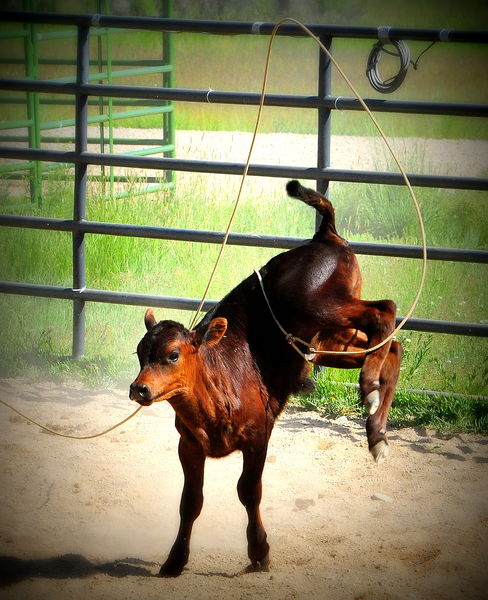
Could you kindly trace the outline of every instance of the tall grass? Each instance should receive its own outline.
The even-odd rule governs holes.
[[[395,427],[414,426],[428,426],[444,432],[467,432],[471,431],[488,432],[488,410],[485,398],[439,394],[423,393],[418,391],[414,392],[397,389],[394,401],[389,417],[389,425]],[[344,415],[350,418],[359,418],[364,417],[365,411],[358,401],[359,395],[355,386],[341,380],[340,376],[343,372],[331,369],[325,373],[319,373],[315,378],[316,390],[308,396],[296,399],[295,402],[305,408],[319,411],[323,414],[333,418]]]
[[[0,295],[3,343],[0,360],[3,373],[33,372],[42,365],[54,372],[70,372],[99,381],[129,380],[136,368],[134,349],[143,331],[142,308],[88,303],[86,360],[76,363],[60,358],[69,355],[71,342],[71,304],[64,301]],[[216,245],[97,235],[86,235],[87,287],[176,296],[200,297],[218,251]],[[87,219],[95,220],[214,230],[224,230],[238,186],[238,177],[178,173],[175,192],[162,192],[111,200],[104,197],[100,183],[91,183],[88,196]],[[405,331],[400,336],[406,350],[400,384],[402,388],[428,388],[470,394],[488,394],[485,363],[488,346],[486,340],[444,335],[428,335]],[[341,233],[350,239],[418,243],[414,213],[405,194],[397,187],[334,184],[331,189]],[[71,281],[71,239],[68,233],[4,228],[0,232],[0,270],[2,279],[69,286]],[[429,265],[426,287],[415,315],[420,317],[478,322],[486,317],[484,266],[432,261]],[[314,216],[307,207],[286,197],[283,180],[249,178],[233,230],[273,235],[312,236]],[[475,193],[463,192],[465,209],[461,211],[459,195],[424,189],[419,195],[424,211],[429,240],[446,246],[481,247],[486,241],[486,217]],[[366,298],[392,297],[398,305],[400,314],[405,314],[419,281],[420,261],[396,258],[360,256]],[[276,254],[276,250],[228,246],[210,293],[210,298],[219,299],[250,272]],[[40,210],[32,206],[23,213],[70,218],[72,198],[72,177],[67,171],[62,184],[55,178],[44,183],[44,203]],[[203,152],[207,158],[217,158],[208,142],[195,136],[186,152],[192,154]],[[357,382],[356,371],[327,372],[334,381]],[[189,313],[164,310],[157,315],[189,323]],[[242,138],[229,138],[229,151],[238,150]],[[132,172],[131,189],[143,186]]]

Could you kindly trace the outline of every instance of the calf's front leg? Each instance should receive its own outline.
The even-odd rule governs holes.
[[[166,561],[162,566],[159,573],[163,577],[175,577],[181,574],[184,567],[188,563],[191,532],[194,522],[199,515],[203,505],[203,491],[205,456],[204,452],[199,443],[182,435],[180,439],[178,451],[184,474],[184,485],[180,505],[180,525],[177,537]]]
[[[260,512],[260,505],[262,494],[262,476],[267,450],[267,442],[261,448],[257,446],[243,450],[243,471],[238,483],[237,489],[240,500],[245,507],[248,515],[247,537],[248,543],[248,555],[252,563],[247,570],[267,570],[269,563],[269,545],[267,541],[267,535],[262,522]]]

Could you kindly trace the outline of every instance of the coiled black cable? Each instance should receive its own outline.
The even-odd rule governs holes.
[[[405,42],[401,40],[391,40],[385,41],[379,40],[374,46],[368,58],[366,73],[368,80],[373,88],[382,93],[391,93],[397,89],[401,85],[405,78],[410,62],[410,52],[409,48]],[[397,74],[385,80],[381,77],[378,66],[382,52],[398,57],[400,61],[400,67]],[[392,45],[397,51],[392,51],[385,48],[386,44]]]
[[[401,40],[391,40],[379,40],[373,47],[368,59],[366,74],[369,81],[373,88],[382,93],[390,93],[396,90],[401,85],[405,78],[408,69],[411,64],[416,71],[420,58],[436,43],[435,41],[428,45],[419,55],[415,61],[411,61],[409,48],[405,42]],[[378,67],[381,51],[393,56],[400,58],[400,68],[398,74],[382,81]],[[386,43],[395,47],[396,51],[392,51],[385,48]]]

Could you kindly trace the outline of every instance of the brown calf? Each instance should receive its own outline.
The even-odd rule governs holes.
[[[179,455],[185,478],[180,507],[180,529],[168,558],[160,570],[161,576],[178,576],[188,561],[192,525],[202,509],[205,457],[222,457],[236,450],[243,452],[243,471],[238,483],[238,494],[248,513],[247,540],[251,569],[266,569],[269,562],[269,547],[260,514],[261,478],[271,431],[290,394],[309,388],[309,363],[290,345],[272,317],[257,277],[254,273],[238,285],[191,331],[175,321],[157,322],[151,309],[145,313],[146,334],[137,347],[141,371],[130,387],[130,398],[143,405],[167,399],[176,412],[176,429],[180,432]],[[286,330],[320,350],[360,350],[361,354],[345,355],[316,354],[312,359],[314,364],[344,368],[360,368],[360,395],[369,412],[366,426],[369,448],[376,461],[387,456],[386,423],[398,376],[402,351],[399,342],[391,342],[370,353],[366,350],[386,338],[395,328],[395,304],[388,300],[372,302],[360,300],[361,276],[356,258],[349,246],[336,232],[333,206],[323,196],[292,181],[287,186],[288,194],[316,208],[323,217],[321,227],[310,242],[272,258],[260,271],[267,297],[276,317]]]

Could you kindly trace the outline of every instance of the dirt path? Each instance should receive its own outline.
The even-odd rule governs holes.
[[[333,421],[311,412],[287,411],[273,431],[264,477],[263,515],[271,546],[271,571],[243,575],[246,559],[244,510],[234,489],[242,466],[239,454],[207,463],[204,510],[195,527],[190,562],[180,579],[164,580],[154,577],[176,534],[182,477],[177,457],[177,439],[171,406],[162,404],[147,408],[116,432],[91,441],[72,441],[46,434],[0,405],[1,495],[0,526],[0,598],[45,599],[210,599],[299,598],[358,599],[484,598],[488,582],[485,562],[488,550],[488,438],[474,435],[438,437],[434,432],[405,429],[390,431],[391,455],[388,463],[377,466],[369,458],[362,424],[342,418]],[[133,409],[124,390],[96,391],[45,382],[12,379],[1,381],[1,397],[55,429],[83,435],[100,430],[123,418]]]
[[[488,153],[488,141],[463,139],[399,138],[391,137],[389,141],[408,172],[470,176],[483,176],[486,171],[486,157]],[[211,131],[177,130],[175,136],[177,157],[183,159],[206,160],[245,163],[252,137],[252,133],[233,131]],[[317,136],[313,134],[273,133],[258,133],[252,157],[252,164],[268,164],[310,167],[316,166],[317,148]],[[398,171],[382,138],[339,135],[332,135],[331,140],[331,166],[335,168]],[[153,147],[163,143],[161,129],[142,129],[117,127],[114,134],[116,138],[137,138],[151,140],[146,147]],[[114,154],[133,151],[144,146],[115,144]],[[51,137],[74,135],[74,127],[51,130]],[[73,150],[75,145],[69,143],[49,144],[50,149]],[[91,125],[88,129],[89,137],[99,137],[99,128]],[[28,130],[20,128],[11,131],[16,135],[26,135]],[[134,174],[136,170],[121,168],[117,172]],[[89,151],[100,152],[100,146],[90,144]],[[26,146],[22,143],[11,143],[12,146]],[[1,159],[1,164],[8,163],[8,159]],[[147,171],[146,175],[154,175],[153,171]],[[110,152],[107,146],[104,152]]]

